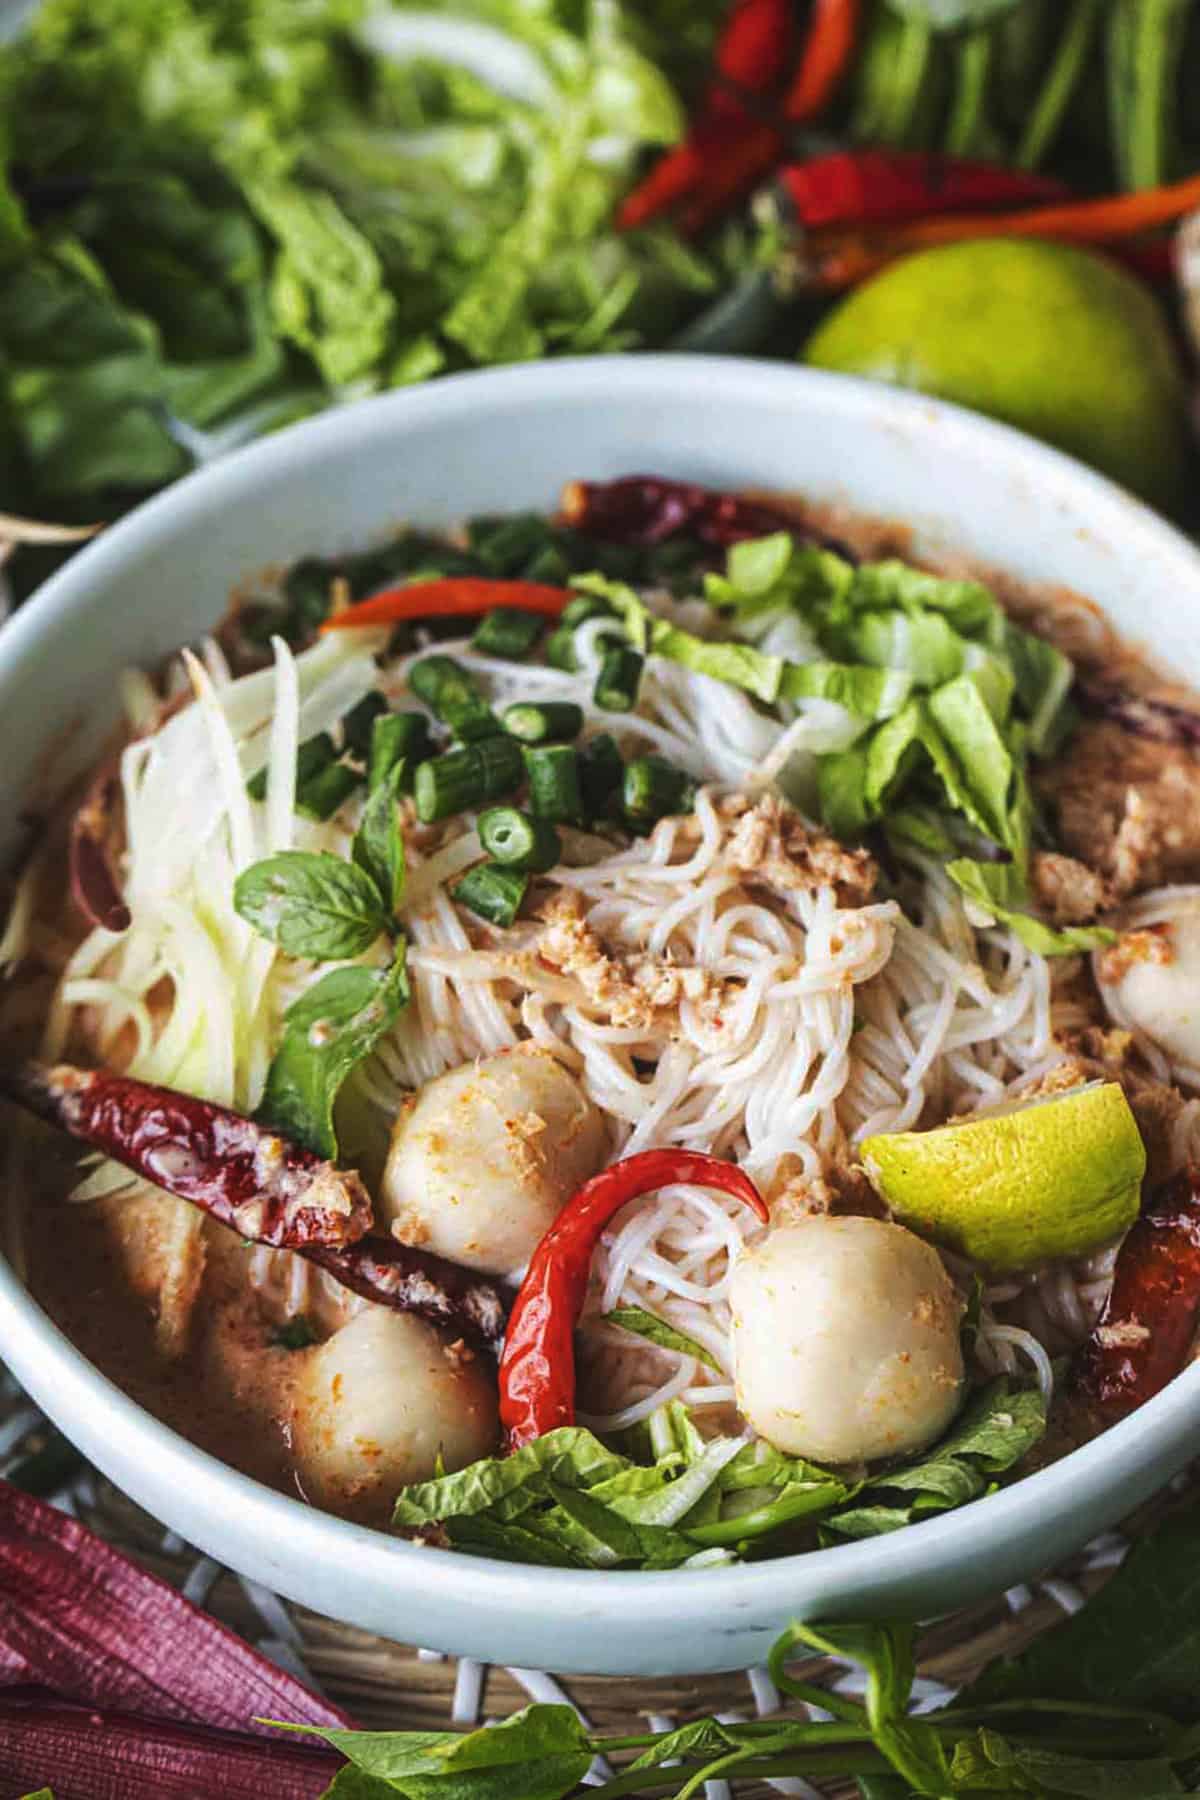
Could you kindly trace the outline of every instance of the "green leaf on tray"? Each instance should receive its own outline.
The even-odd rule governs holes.
[[[965,1691],[963,1698],[975,1707],[986,1703],[1049,1699],[1151,1708],[1185,1720],[1200,1720],[1200,1508],[1194,1503],[1186,1510],[1150,1528],[1133,1546],[1117,1573],[1083,1610],[1043,1635],[1018,1657],[997,1661]]]
[[[358,1731],[293,1725],[282,1728],[322,1738],[347,1757],[356,1771],[416,1800],[558,1800],[572,1792],[590,1767],[592,1755],[584,1729],[571,1706],[534,1704],[496,1725],[465,1733]],[[372,1791],[350,1784],[343,1791],[355,1799]]]
[[[236,879],[233,904],[241,917],[290,956],[327,962],[355,956],[367,951],[388,925],[389,917],[373,879],[355,864],[324,852],[284,851],[251,865]]]

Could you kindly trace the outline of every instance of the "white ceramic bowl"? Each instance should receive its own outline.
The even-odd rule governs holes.
[[[1156,516],[1096,475],[1013,431],[920,397],[824,373],[742,361],[661,356],[540,365],[456,378],[342,409],[253,446],[182,481],[81,552],[0,635],[0,853],[11,853],[40,750],[74,722],[80,760],[93,753],[117,712],[115,674],[128,661],[152,661],[212,624],[235,578],[268,562],[365,543],[400,520],[439,525],[488,510],[550,507],[564,479],[657,471],[724,487],[792,489],[914,524],[919,544],[957,547],[1025,579],[1060,582],[1089,594],[1178,673],[1200,682],[1200,555]],[[1200,1422],[1200,1368],[1194,1367],[1129,1420],[1052,1467],[966,1508],[888,1537],[754,1565],[683,1574],[600,1573],[531,1569],[422,1548],[322,1515],[227,1468],[149,1416],[87,1363],[0,1262],[0,1353],[50,1417],[125,1491],[201,1549],[309,1607],[390,1637],[511,1664],[614,1674],[701,1672],[758,1664],[791,1617],[932,1616],[1034,1576],[1146,1498],[1190,1458]]]

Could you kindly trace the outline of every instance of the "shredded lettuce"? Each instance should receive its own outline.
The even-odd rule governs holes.
[[[816,788],[823,821],[838,835],[851,838],[880,823],[896,847],[909,846],[945,861],[952,879],[987,918],[1009,925],[1028,946],[1045,955],[1068,954],[1109,940],[1103,927],[1055,929],[1029,912],[1028,862],[1035,823],[1028,758],[1053,754],[1073,725],[1071,661],[1056,648],[1013,623],[984,584],[945,578],[892,559],[855,566],[830,551],[798,543],[783,530],[730,548],[724,572],[706,577],[706,596],[731,613],[734,627],[762,638],[781,618],[796,617],[826,656],[849,660],[784,662],[775,694],[785,701],[812,695],[833,698],[870,727],[848,746],[817,757]],[[655,626],[642,621],[642,633],[652,641]]]
[[[6,491],[24,511],[112,508],[177,476],[210,447],[203,435],[236,422],[248,435],[329,400],[470,365],[667,340],[717,288],[727,271],[664,228],[618,236],[609,222],[648,149],[678,140],[687,115],[678,80],[700,80],[722,9],[710,0],[679,24],[676,5],[634,6],[626,0],[445,0],[375,9],[368,0],[245,0],[215,7],[209,0],[43,0],[22,33],[0,49],[0,463]],[[729,240],[732,271],[753,258],[753,244]]]

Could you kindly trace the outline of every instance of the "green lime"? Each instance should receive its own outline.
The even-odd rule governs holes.
[[[925,251],[899,260],[847,297],[818,327],[804,348],[805,359],[818,367],[874,378],[957,402],[1014,425],[1086,461],[1167,511],[1179,504],[1186,468],[1185,378],[1165,317],[1144,284],[1108,259],[1074,246],[1017,238],[976,240]]]
[[[1081,1256],[1113,1240],[1130,1226],[1137,1215],[1147,1156],[1137,1125],[1119,1084],[1097,1082],[1040,1100],[994,1111],[930,1131],[874,1136],[863,1143],[863,1160],[869,1176],[897,1219],[920,1233],[995,1270],[1022,1269],[1052,1258]]]

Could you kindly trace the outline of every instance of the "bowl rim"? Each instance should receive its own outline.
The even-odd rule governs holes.
[[[393,1583],[411,1573],[464,1606],[537,1608],[575,1603],[591,1625],[619,1626],[633,1601],[670,1576],[672,1626],[711,1624],[715,1607],[746,1608],[786,1583],[792,1570],[820,1568],[835,1588],[865,1589],[903,1562],[908,1580],[927,1579],[984,1539],[1025,1535],[1043,1515],[1070,1510],[1072,1496],[1103,1474],[1106,1487],[1181,1442],[1200,1421],[1200,1364],[1191,1365],[1137,1412],[1053,1463],[988,1496],[882,1536],[751,1562],[692,1570],[628,1571],[546,1568],[425,1547],[322,1512],[231,1467],[159,1420],[104,1375],[61,1331],[0,1254],[0,1349],[47,1411],[69,1417],[89,1456],[114,1435],[155,1461],[157,1490],[186,1484],[193,1500],[216,1518],[232,1507],[240,1535],[289,1544],[289,1559],[305,1555],[353,1558],[357,1576]],[[988,451],[1083,511],[1118,516],[1131,560],[1138,540],[1173,562],[1200,599],[1200,551],[1146,504],[1072,458],[1010,427],[945,402],[849,376],[743,357],[658,354],[574,358],[449,376],[422,388],[381,394],[319,415],[200,467],[136,508],[75,554],[0,630],[0,690],[56,622],[89,609],[94,590],[196,517],[212,514],[249,479],[275,479],[346,442],[346,433],[402,443],[407,431],[427,421],[469,420],[479,407],[514,402],[613,405],[635,395],[667,402],[679,383],[703,381],[710,404],[804,409],[807,398],[868,428],[892,425],[938,438],[939,454],[953,455],[956,442]]]

